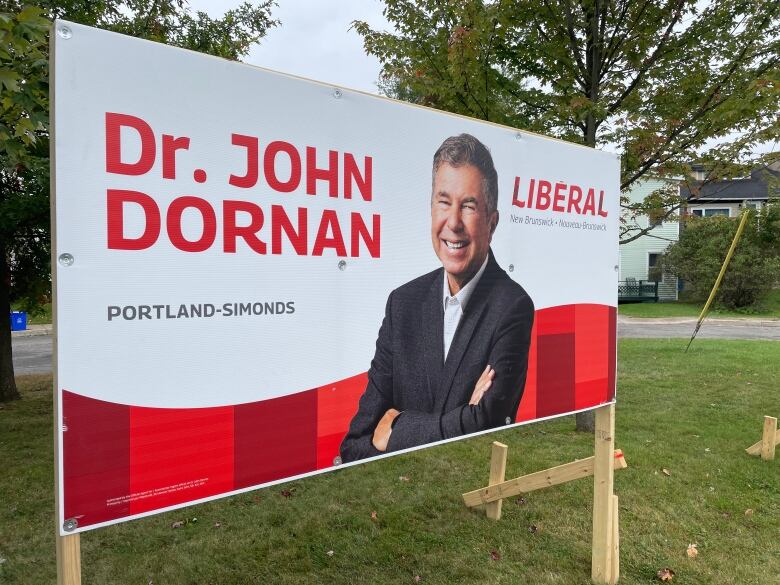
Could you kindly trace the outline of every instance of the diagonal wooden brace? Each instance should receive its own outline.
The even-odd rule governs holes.
[[[774,459],[775,447],[780,444],[780,430],[777,429],[777,418],[768,416],[764,416],[764,423],[762,440],[761,440],[744,450],[750,455],[759,456],[766,460]]]
[[[462,494],[466,507],[472,507],[497,501],[510,497],[548,487],[591,476],[593,475],[595,456],[587,458],[526,475]],[[617,449],[614,454],[615,458],[615,469],[625,469],[627,465],[622,450]]]

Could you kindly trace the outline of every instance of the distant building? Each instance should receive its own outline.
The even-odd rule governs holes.
[[[733,179],[704,182],[705,174],[701,167],[693,167],[694,181],[680,187],[681,195],[686,204],[685,214],[704,217],[720,215],[730,217],[738,217],[742,208],[761,209],[769,199],[780,196],[780,169],[777,164],[753,170],[748,178]]]
[[[620,246],[620,258],[619,279],[621,283],[644,282],[658,279],[658,299],[662,301],[677,301],[678,287],[677,277],[667,274],[656,274],[653,269],[668,246],[679,239],[679,223],[676,218],[669,221],[656,221],[648,232],[635,240]],[[666,179],[650,177],[634,185],[628,194],[629,200],[634,203],[641,202],[649,195],[660,189],[678,189],[679,179]],[[634,218],[628,211],[623,211],[622,218],[625,227],[629,230],[626,235],[630,236],[632,232],[637,233],[651,225],[651,219],[646,215],[638,215]]]

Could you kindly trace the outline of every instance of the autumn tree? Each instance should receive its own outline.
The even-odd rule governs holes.
[[[705,164],[710,180],[738,174],[756,165],[755,147],[780,137],[778,110],[780,89],[780,3],[751,0],[531,0],[385,0],[384,14],[394,31],[373,30],[365,21],[352,24],[363,38],[366,51],[382,62],[380,89],[390,96],[461,114],[539,132],[596,148],[606,147],[622,153],[621,204],[629,216],[653,211],[657,219],[669,218],[680,206],[677,189],[667,189],[642,202],[631,203],[625,193],[650,173],[660,177],[688,176],[692,161]],[[633,222],[621,223],[621,244],[634,240],[647,232]],[[592,416],[578,415],[578,428],[592,428]]]
[[[202,12],[192,13],[184,0],[103,0],[96,2],[84,0],[42,1],[33,6],[13,0],[6,0],[0,7],[0,173],[0,316],[8,315],[12,302],[28,308],[34,308],[50,292],[50,277],[48,101],[48,36],[51,19],[60,18],[235,60],[245,56],[253,45],[278,23],[270,17],[273,0],[264,0],[255,4],[245,3],[216,20]],[[18,398],[13,369],[10,331],[7,320],[0,328],[0,402]]]
[[[374,30],[361,21],[352,24],[363,37],[366,51],[382,61],[380,89],[390,96],[457,113],[538,132],[595,147],[607,147],[622,154],[621,192],[626,192],[648,174],[686,177],[692,162],[705,163],[711,179],[736,175],[756,165],[755,147],[780,137],[778,110],[780,96],[780,3],[749,0],[581,0],[467,0],[456,2],[436,0],[385,0],[384,14],[395,30],[389,32]],[[645,213],[654,208],[669,216],[680,205],[675,189],[647,201],[631,204],[625,196],[621,204],[631,212]],[[621,227],[621,244],[635,239],[646,232],[628,223]]]

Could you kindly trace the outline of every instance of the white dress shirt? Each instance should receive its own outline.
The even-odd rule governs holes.
[[[444,354],[444,359],[446,360],[450,346],[466,306],[483,273],[487,264],[488,258],[487,255],[480,268],[473,278],[453,296],[450,295],[450,290],[447,273],[448,272],[444,271],[443,291],[444,315],[443,332]]]

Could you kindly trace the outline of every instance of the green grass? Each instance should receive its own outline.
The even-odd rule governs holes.
[[[582,480],[527,495],[521,505],[516,497],[505,502],[502,521],[490,522],[481,511],[465,509],[459,494],[487,483],[490,443],[497,439],[509,445],[508,478],[593,454],[592,436],[574,433],[572,418],[509,430],[85,533],[81,539],[85,584],[356,584],[413,583],[416,574],[424,584],[474,583],[589,584],[592,481]],[[616,437],[630,467],[614,477],[621,513],[621,584],[651,584],[659,568],[670,567],[677,573],[673,584],[764,585],[777,582],[780,571],[780,459],[769,463],[744,454],[744,448],[760,439],[763,414],[779,415],[780,344],[776,342],[701,340],[685,355],[682,340],[622,340],[619,347],[619,381]],[[0,584],[37,584],[54,582],[51,395],[49,377],[21,378],[23,398],[0,409],[0,459],[4,466],[0,490]],[[699,558],[686,557],[688,543],[698,543]],[[188,518],[190,522],[175,530],[170,524]],[[498,551],[500,560],[491,560],[491,551]],[[294,493],[288,498],[281,495],[283,488]]]
[[[676,317],[698,317],[705,303],[696,303],[683,301],[676,302],[620,304],[618,314],[627,316],[649,318]],[[759,302],[756,306],[744,311],[735,311],[717,307],[710,311],[710,315],[714,317],[731,317],[780,318],[780,288],[771,291],[767,298]]]

